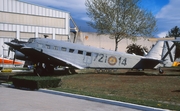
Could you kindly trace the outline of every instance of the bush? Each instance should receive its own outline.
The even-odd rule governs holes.
[[[47,88],[54,87],[58,87],[58,86],[61,81],[61,79],[59,78],[50,77],[46,77],[30,76],[14,76],[12,79],[13,84],[15,87],[22,88],[28,88],[32,90],[38,89],[41,88]]]

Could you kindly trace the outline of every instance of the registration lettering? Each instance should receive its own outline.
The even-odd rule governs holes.
[[[127,58],[120,57],[118,58],[114,56],[110,56],[109,58],[106,54],[97,54],[94,59],[94,61],[96,61],[102,63],[108,63],[110,65],[116,65],[118,62],[119,67],[120,66],[122,65],[125,66],[127,65]]]

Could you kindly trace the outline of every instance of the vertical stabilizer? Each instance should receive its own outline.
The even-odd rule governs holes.
[[[161,60],[163,60],[163,63],[165,67],[171,67],[175,59],[175,52],[176,48],[175,44],[171,41],[164,41],[163,51],[162,52],[162,56]]]
[[[146,57],[151,58],[162,60],[162,64],[161,66],[163,65],[165,67],[171,67],[174,61],[175,57],[175,48],[176,50],[175,44],[171,41],[157,41],[157,42],[154,47],[150,50]]]
[[[156,59],[161,60],[162,56],[162,52],[164,43],[164,41],[157,41],[155,45],[154,45],[146,56],[146,57],[151,58],[152,58]]]

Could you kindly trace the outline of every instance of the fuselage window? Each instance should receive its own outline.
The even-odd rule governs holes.
[[[38,48],[42,48],[43,46],[44,45],[39,43],[37,44]]]
[[[83,54],[83,51],[79,50],[78,49],[78,54]]]
[[[62,46],[61,51],[66,51],[68,49],[64,47],[63,48]]]
[[[54,50],[58,50],[58,46],[54,46]]]
[[[46,45],[46,48],[49,49],[50,49],[50,45]]]
[[[87,51],[86,56],[91,56],[91,54],[92,53],[88,52]]]
[[[73,49],[69,49],[69,52],[72,53],[76,50]]]

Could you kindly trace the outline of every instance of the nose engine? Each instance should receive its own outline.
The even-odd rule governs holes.
[[[29,59],[22,53],[16,50],[14,52],[14,59],[25,60]]]

